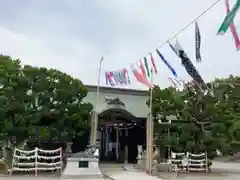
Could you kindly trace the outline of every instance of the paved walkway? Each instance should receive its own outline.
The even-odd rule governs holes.
[[[129,172],[125,171],[121,167],[121,165],[119,165],[115,168],[111,165],[108,166],[103,168],[105,174],[112,178],[107,178],[105,179],[116,180],[132,180],[130,179],[137,180],[162,180],[166,179],[173,180],[217,180],[240,180],[240,163],[230,162],[224,162],[214,161],[213,163],[212,170],[213,172],[208,174],[204,173],[183,173],[178,175],[175,173],[159,173],[159,177],[151,176],[143,172],[135,172],[131,171],[131,168],[127,168],[130,170]],[[62,179],[60,177],[40,176],[36,177],[32,176],[11,176],[1,177],[0,175],[0,180],[44,180],[48,179],[49,180],[58,180]],[[101,179],[86,179],[88,180],[99,180]],[[80,178],[76,180],[80,180],[82,178]]]
[[[150,176],[144,172],[136,171],[133,167],[133,165],[130,165],[118,164],[114,166],[115,165],[105,164],[100,164],[100,168],[103,174],[109,176],[107,177],[111,177],[107,179],[122,180],[132,180],[130,179],[137,180],[161,180],[160,178],[152,176]],[[123,166],[127,167],[128,168],[123,168]],[[126,169],[128,170],[130,171],[126,171]]]
[[[221,172],[225,173],[223,172],[234,173],[240,173],[240,163],[238,162],[225,162],[217,161],[213,161],[212,168],[211,166],[212,170],[212,171],[217,172]]]
[[[125,171],[117,173],[116,173],[111,176],[112,179],[119,180],[129,180],[127,179],[131,180],[129,179],[135,180],[133,179],[138,180],[160,180],[160,178],[152,176],[150,176],[143,172],[125,172],[127,171],[123,172]]]
[[[143,172],[135,172],[131,171],[131,168],[126,168],[129,169],[129,172],[125,171],[114,171],[114,172],[110,170],[108,173],[111,178],[117,180],[133,179],[140,180],[158,180],[162,179],[179,180],[200,180],[204,179],[209,180],[216,180],[221,179],[228,180],[239,180],[240,178],[240,163],[230,162],[225,162],[213,161],[212,169],[212,173],[207,174],[205,173],[183,173],[179,175],[176,174],[178,173],[159,173],[159,177],[150,176],[147,174]]]
[[[201,174],[197,175],[188,175],[190,174],[186,175],[172,176],[171,177],[167,176],[161,176],[162,180],[168,179],[169,180],[239,180],[240,178],[240,176],[235,174],[223,175],[199,175]]]

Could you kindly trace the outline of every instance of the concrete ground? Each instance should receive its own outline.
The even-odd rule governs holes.
[[[115,174],[110,178],[107,178],[105,179],[125,180],[131,179],[136,180],[158,180],[162,179],[175,180],[203,180],[203,178],[206,180],[217,180],[221,179],[228,180],[239,180],[240,178],[240,174],[215,174],[204,175],[198,174],[181,174],[178,176],[175,174],[167,174],[163,173],[158,177],[156,177],[150,176],[144,173],[136,172],[121,172],[123,173]],[[59,180],[62,178],[58,177],[59,178],[53,177],[33,177],[35,176],[29,177],[19,176],[17,177],[0,177],[0,180]],[[83,179],[86,180],[100,180],[98,179]],[[78,179],[74,178],[76,180],[80,180],[82,179]]]
[[[226,180],[239,180],[240,178],[240,174],[210,174],[206,175],[202,174],[181,174],[177,176],[177,175],[162,174],[159,178],[163,179],[164,180],[164,179],[175,180],[204,180],[202,179],[207,180],[220,180],[218,179],[223,180],[223,179]]]
[[[177,180],[203,180],[203,178],[206,180],[217,180],[221,179],[228,180],[239,180],[240,178],[240,174],[236,174],[232,173],[228,174],[211,174],[207,175],[195,174],[181,174],[178,176],[175,174],[169,174],[163,173],[158,177],[156,177],[150,176],[144,173],[136,172],[121,172],[123,173],[114,174],[111,178],[107,178],[105,179],[118,180],[126,180],[130,179],[141,180],[158,180],[162,179]],[[59,178],[53,177],[33,177],[35,176],[29,177],[23,176],[19,176],[17,177],[0,177],[0,180],[47,180],[59,180],[62,178],[58,177]],[[98,179],[83,179],[86,180],[100,180]],[[78,180],[77,179],[74,178],[76,180]],[[79,180],[81,180],[82,179],[78,179]]]
[[[217,161],[213,161],[212,167],[212,171],[215,172],[231,173],[239,173],[240,175],[240,163],[238,162],[227,162]]]
[[[150,176],[145,173],[141,172],[139,172],[130,167],[124,169],[128,169],[127,173],[123,168],[115,168],[107,167],[103,168],[106,174],[108,174],[112,179],[119,180],[129,179],[144,180],[154,180],[158,179],[181,180],[202,180],[203,178],[207,180],[216,180],[221,179],[230,180],[239,180],[240,178],[240,163],[230,162],[224,162],[214,161],[212,167],[212,172],[208,173],[202,172],[204,173],[180,173],[178,174],[174,172],[170,173],[165,172],[165,173],[162,172],[157,174],[154,176]]]
[[[174,173],[159,173],[159,177],[163,179],[168,179],[175,180],[179,179],[186,180],[203,180],[201,179],[210,180],[216,180],[220,179],[231,180],[236,180],[240,179],[240,163],[231,162],[227,162],[213,161],[213,164],[211,168],[211,172],[209,173],[178,173],[180,174]]]
[[[102,172],[108,176],[103,179],[120,180],[134,179],[137,180],[157,180],[161,179],[178,180],[203,180],[203,178],[206,180],[217,180],[221,179],[228,180],[239,180],[240,178],[240,163],[228,162],[222,162],[214,161],[213,164],[211,173],[178,173],[180,174],[174,173],[160,173],[155,176],[150,176],[143,172],[136,171],[136,169],[134,172],[134,168],[129,168],[128,172],[122,168],[122,165],[100,165]],[[52,180],[58,180],[62,179],[60,177],[44,176],[37,176],[39,177],[31,176],[19,175],[17,176],[0,176],[0,180],[47,180],[45,179]],[[96,179],[87,179],[90,180],[98,180]],[[81,180],[82,179],[74,178],[75,179]]]

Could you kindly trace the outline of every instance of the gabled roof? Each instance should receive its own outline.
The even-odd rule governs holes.
[[[117,98],[116,98],[112,100],[107,103],[109,105],[121,105],[121,106],[125,107],[125,105],[119,98],[118,96]]]

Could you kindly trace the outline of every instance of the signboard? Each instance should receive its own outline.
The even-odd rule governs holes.
[[[78,168],[88,168],[89,166],[89,161],[79,161],[78,166]]]

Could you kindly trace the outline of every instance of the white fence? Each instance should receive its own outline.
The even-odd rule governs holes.
[[[176,153],[172,152],[171,155],[171,164],[173,165],[174,169],[174,171],[204,171],[208,172],[208,162],[207,153],[193,154],[188,152],[186,153]]]
[[[53,171],[58,170],[62,175],[62,148],[57,149],[53,150],[45,150],[37,148],[33,150],[23,150],[15,148],[14,150],[12,164],[12,169],[11,173],[15,171],[26,172],[34,172],[36,177],[39,171]]]

